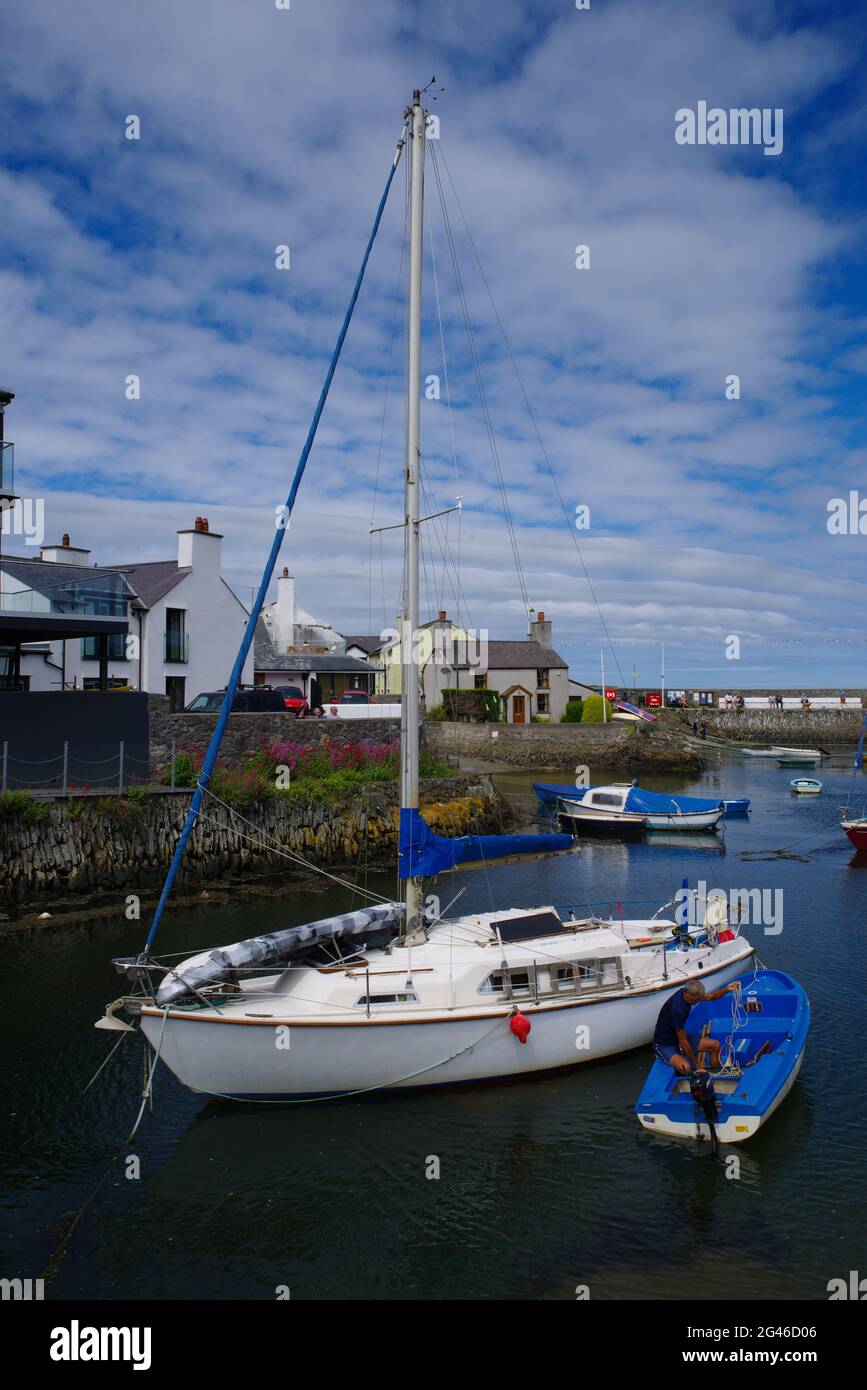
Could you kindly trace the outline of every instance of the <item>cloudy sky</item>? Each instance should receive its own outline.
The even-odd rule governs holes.
[[[668,685],[865,684],[867,535],[829,535],[828,502],[867,492],[865,433],[867,345],[864,22],[858,1],[676,0],[535,0],[292,0],[288,10],[269,0],[6,0],[0,74],[0,384],[17,393],[6,427],[15,444],[18,492],[45,499],[47,541],[66,531],[101,563],[171,557],[177,531],[202,513],[223,533],[224,574],[248,603],[304,438],[413,89],[436,77],[428,107],[439,119],[439,141],[430,142],[423,373],[441,378],[441,400],[423,401],[422,425],[429,510],[464,500],[463,516],[427,528],[423,607],[445,609],[497,637],[523,636],[527,618],[457,289],[450,226],[529,602],[554,620],[555,643],[579,676],[594,674],[607,630],[606,671],[614,681],[653,683],[665,641]],[[284,551],[303,606],[345,632],[377,632],[392,621],[400,587],[399,532],[367,533],[400,517],[405,170],[400,169]],[[783,151],[768,157],[760,145],[678,144],[674,112],[699,106],[783,109]],[[291,268],[275,268],[275,247],[290,246]],[[124,398],[129,375],[141,378],[141,400]],[[590,269],[576,269],[576,245],[590,246]],[[589,507],[589,528],[573,527],[576,506]],[[740,377],[740,399],[726,399],[726,378]],[[740,660],[724,656],[730,636],[740,637]],[[140,118],[140,139],[125,138],[130,115]]]

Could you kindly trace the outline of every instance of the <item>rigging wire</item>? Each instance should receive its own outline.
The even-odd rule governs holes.
[[[455,240],[439,170],[436,146],[431,144],[432,164],[455,281],[471,359],[497,482],[524,610],[527,615],[530,609],[529,595],[522,566],[516,533],[503,474],[490,407],[484,383],[479,355],[476,346]]]
[[[481,259],[444,153],[440,149],[434,157],[434,166],[436,170],[437,159],[441,159],[467,234],[471,247],[496,318],[505,347],[512,366],[548,472],[562,510],[595,607],[605,639],[609,646],[620,676],[621,686],[626,684],[588,569],[546,448],[507,334],[498,309]]]

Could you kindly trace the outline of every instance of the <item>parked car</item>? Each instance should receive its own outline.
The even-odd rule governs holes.
[[[297,718],[303,717],[309,713],[309,707],[308,702],[301,688],[289,686],[276,687],[276,691],[283,699],[285,708]]]
[[[274,688],[266,687],[240,687],[235,694],[231,712],[253,712],[286,711],[286,706],[282,694]],[[225,687],[223,690],[201,693],[185,707],[185,712],[217,712],[221,709],[225,695]]]

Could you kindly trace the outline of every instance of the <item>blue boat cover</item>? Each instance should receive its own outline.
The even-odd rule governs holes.
[[[574,847],[573,837],[565,834],[515,834],[445,837],[434,834],[417,809],[401,808],[398,858],[400,878],[433,877],[460,864],[491,862],[508,856],[561,851]]]
[[[624,809],[630,812],[649,814],[674,814],[690,812],[709,812],[720,808],[721,800],[716,800],[653,792],[639,787],[631,787],[628,792]],[[595,789],[567,785],[533,783],[537,794],[542,803],[551,804],[561,797],[581,799],[585,792]]]

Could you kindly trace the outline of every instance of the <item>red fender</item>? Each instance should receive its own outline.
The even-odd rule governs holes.
[[[518,1038],[521,1044],[526,1044],[532,1025],[530,1019],[518,1011],[510,1019],[510,1029],[514,1035]]]

